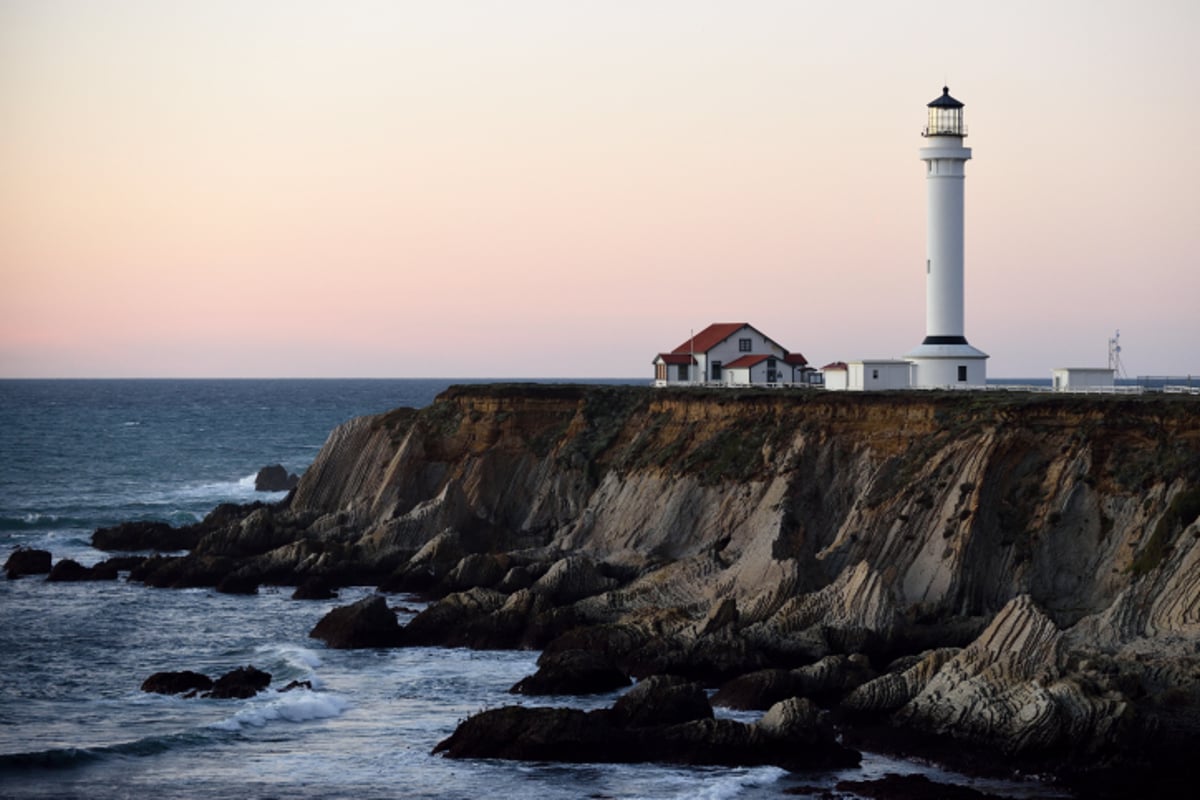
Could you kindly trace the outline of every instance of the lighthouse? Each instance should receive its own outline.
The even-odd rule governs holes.
[[[965,165],[973,153],[962,143],[967,133],[963,112],[964,104],[950,95],[948,87],[943,87],[942,94],[928,104],[928,120],[922,135],[926,138],[926,146],[920,149],[920,159],[926,164],[927,208],[926,260],[926,335],[922,343],[905,356],[913,364],[912,385],[924,388],[982,386],[986,384],[986,354],[968,344],[964,328],[964,195]]]

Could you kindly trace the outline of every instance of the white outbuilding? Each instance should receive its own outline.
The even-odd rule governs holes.
[[[1052,369],[1052,377],[1053,387],[1055,391],[1065,392],[1112,388],[1115,384],[1115,368],[1095,368],[1070,367]]]
[[[907,360],[864,360],[848,362],[847,367],[847,389],[851,391],[869,391],[907,389],[912,387],[913,363]]]

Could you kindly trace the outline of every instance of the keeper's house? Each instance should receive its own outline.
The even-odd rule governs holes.
[[[791,352],[747,323],[714,323],[690,337],[674,350],[658,354],[653,361],[655,369],[655,386],[702,385],[737,386],[775,386],[820,385],[820,373],[810,367],[802,354]]]

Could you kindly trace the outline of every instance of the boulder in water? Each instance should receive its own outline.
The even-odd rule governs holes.
[[[212,689],[208,696],[215,699],[227,699],[231,698],[242,699],[251,697],[269,686],[271,679],[271,675],[252,666],[248,666],[236,669],[218,678],[213,684]]]
[[[391,647],[400,644],[401,629],[393,611],[389,609],[384,598],[377,595],[359,601],[353,604],[334,609],[321,619],[310,633],[310,637],[322,640],[330,647],[340,649]]]
[[[141,685],[141,691],[149,693],[168,694],[180,694],[189,692],[206,691],[212,688],[213,682],[208,676],[191,671],[168,671],[151,674]]]
[[[118,576],[118,570],[102,561],[94,567],[86,567],[71,559],[61,559],[52,568],[47,578],[49,582],[74,582],[104,580],[115,580]]]
[[[288,473],[286,469],[280,464],[266,466],[259,470],[255,478],[255,491],[267,492],[288,491],[297,486],[299,479],[298,475]]]
[[[50,551],[20,547],[13,551],[7,560],[4,567],[8,578],[13,579],[26,575],[46,574],[50,572],[52,559]]]
[[[569,650],[548,654],[539,660],[539,669],[535,674],[524,678],[510,689],[511,693],[534,695],[597,694],[616,690],[630,685],[631,681],[611,660],[600,653],[582,650]]]

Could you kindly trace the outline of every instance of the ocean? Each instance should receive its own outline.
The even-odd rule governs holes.
[[[291,589],[265,587],[254,596],[222,595],[210,590],[162,590],[128,582],[52,583],[37,576],[0,581],[0,798],[430,798],[648,798],[782,798],[789,789],[913,772],[1015,797],[1055,796],[1035,783],[978,780],[868,753],[862,769],[799,776],[776,769],[685,768],[659,765],[564,765],[491,761],[451,761],[429,753],[464,718],[478,710],[516,702],[589,708],[610,705],[616,696],[517,698],[506,689],[535,670],[537,653],[422,648],[349,651],[329,650],[307,634],[325,612],[370,594],[372,587],[345,588],[334,602],[291,601]],[[19,546],[36,547],[89,566],[109,556],[89,546],[93,529],[129,520],[197,521],[218,503],[281,499],[282,494],[255,493],[252,478],[261,466],[278,463],[299,474],[309,465],[334,426],[352,417],[402,406],[424,407],[453,380],[0,380],[0,559]],[[215,676],[247,664],[272,673],[272,688],[247,700],[186,699],[140,692],[140,682],[156,671],[192,670]],[[390,597],[404,621],[422,607],[415,597]],[[309,681],[313,688],[278,691],[291,680]]]

